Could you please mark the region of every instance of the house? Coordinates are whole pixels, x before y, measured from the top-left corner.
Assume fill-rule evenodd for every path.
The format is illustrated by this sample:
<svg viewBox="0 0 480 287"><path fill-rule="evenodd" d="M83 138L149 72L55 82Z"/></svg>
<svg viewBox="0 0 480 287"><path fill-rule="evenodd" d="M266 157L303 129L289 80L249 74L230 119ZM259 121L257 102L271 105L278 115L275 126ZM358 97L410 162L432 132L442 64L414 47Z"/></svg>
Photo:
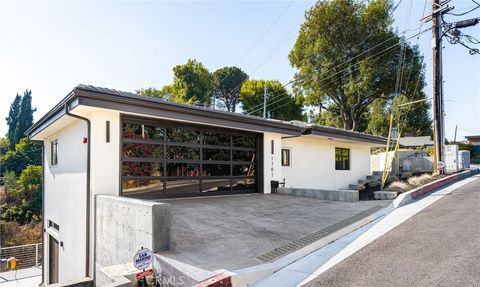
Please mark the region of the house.
<svg viewBox="0 0 480 287"><path fill-rule="evenodd" d="M400 145L403 147L432 147L433 145L433 141L430 136L415 136L413 137L401 137L400 140Z"/></svg>
<svg viewBox="0 0 480 287"><path fill-rule="evenodd" d="M480 135L472 135L470 136L465 136L466 140L467 138L467 143L471 144L475 146L476 156L474 160L473 158L473 163L480 163Z"/></svg>
<svg viewBox="0 0 480 287"><path fill-rule="evenodd" d="M377 146L385 146L385 138L334 128L297 122L286 122L227 112L189 105L174 103L157 98L144 96L98 87L79 85L26 132L32 140L43 141L44 225L44 279L46 283L64 282L86 277L95 280L96 260L95 214L100 211L95 209L95 196L104 195L145 199L254 193L271 193L272 181L284 182L285 187L317 189L343 189L370 173L370 148Z"/></svg>

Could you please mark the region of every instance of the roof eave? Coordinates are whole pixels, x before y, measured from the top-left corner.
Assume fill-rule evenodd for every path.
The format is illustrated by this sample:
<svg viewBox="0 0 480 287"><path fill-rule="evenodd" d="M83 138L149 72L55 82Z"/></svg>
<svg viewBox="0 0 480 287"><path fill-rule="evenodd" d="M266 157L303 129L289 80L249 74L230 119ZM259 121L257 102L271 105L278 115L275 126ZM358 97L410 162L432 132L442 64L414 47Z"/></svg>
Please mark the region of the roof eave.
<svg viewBox="0 0 480 287"><path fill-rule="evenodd" d="M352 132L350 131L338 129L332 129L327 127L317 126L311 126L311 134L316 135L325 136L339 139L350 140L358 141L378 145L387 145L387 139L382 137L375 136L366 134Z"/></svg>
<svg viewBox="0 0 480 287"><path fill-rule="evenodd" d="M36 122L32 126L26 130L25 135L27 135L30 140L36 135L46 128L65 114L64 108L66 103L71 103L75 97L75 90L73 90L65 97L55 106L41 118ZM78 105L77 102L74 106Z"/></svg>

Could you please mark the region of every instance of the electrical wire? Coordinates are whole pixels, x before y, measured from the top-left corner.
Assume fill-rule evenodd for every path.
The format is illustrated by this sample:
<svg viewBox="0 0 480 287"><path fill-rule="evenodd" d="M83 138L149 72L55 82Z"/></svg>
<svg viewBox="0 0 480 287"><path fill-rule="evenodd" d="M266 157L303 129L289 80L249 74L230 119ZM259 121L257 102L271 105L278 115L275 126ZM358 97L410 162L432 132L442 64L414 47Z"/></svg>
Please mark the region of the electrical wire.
<svg viewBox="0 0 480 287"><path fill-rule="evenodd" d="M256 47L266 36L290 7L293 4L294 0L293 0L289 2L289 3L274 21L264 32L250 48L239 61L235 66L239 66L250 54ZM232 72L229 72L226 76L222 78L218 84L210 91L206 94L209 94L216 90L215 89L219 87L220 85Z"/></svg>
<svg viewBox="0 0 480 287"><path fill-rule="evenodd" d="M473 2L478 6L474 7L466 12L460 13L455 13L447 12L446 14L452 15L455 16L462 16L467 14L479 8L480 8L480 3L479 3L474 0L470 0Z"/></svg>
<svg viewBox="0 0 480 287"><path fill-rule="evenodd" d="M274 48L262 63L254 69L251 73L252 74L254 73L269 60L269 57L273 56L275 54L279 51L281 46L283 46L286 42L286 40L283 44L279 44L283 41L282 39L277 46L280 45L276 51L275 52L273 51L277 48ZM398 7L399 7L403 0L400 0L397 4L390 12L388 16L391 17ZM374 31L368 35L358 46L360 46L364 44L369 38L375 34L375 31ZM291 33L293 32L296 27L295 25L284 37L284 39ZM230 93L235 90L240 86L244 83L243 82L231 89ZM374 47L364 52L365 53L377 47ZM412 30L406 30L403 32L414 31ZM379 23L378 28L380 27L382 23ZM262 104L254 107L255 108L258 106L264 105ZM379 44L379 45L383 44L383 42ZM288 38L292 36L290 35ZM339 65L341 66L343 63ZM356 55L358 56L362 55L360 54L361 55ZM289 82L287 85L290 84Z"/></svg>
<svg viewBox="0 0 480 287"><path fill-rule="evenodd" d="M378 55L380 55L393 48L399 45L401 43L397 43L387 48L376 54L366 58L365 60L372 58ZM322 79L319 83L324 81L350 68L350 67L358 65L358 61L356 64L353 64L345 69L335 73L331 75L326 78ZM293 103L293 100L297 100L297 98L288 96L288 98L290 101L279 106L269 110L270 111L272 111L284 106L287 104L289 104ZM278 102L284 99L279 99L279 97L283 95L288 95L288 90L287 92L277 96L277 100L266 105L267 107L272 104L273 104ZM407 41L415 37L419 34L422 34L430 30L431 30L431 28L427 28L419 33L412 36L406 39L406 41ZM257 112L262 109L256 109L246 114L248 115L252 115L252 114ZM293 81L290 81L290 82L284 85L284 86L293 83Z"/></svg>
<svg viewBox="0 0 480 287"><path fill-rule="evenodd" d="M294 34L293 32L294 32L297 27L298 26L293 26L290 30L274 47L261 63L253 70L249 74L250 76L254 74L256 72L274 56L288 41ZM240 83L231 89L227 94L229 94L236 90L242 86L244 82L240 82Z"/></svg>
<svg viewBox="0 0 480 287"><path fill-rule="evenodd" d="M331 68L331 70L339 68L348 63L373 50L386 43L393 39L397 38L397 35L395 35L391 37L372 47L367 50L362 52L355 56ZM290 81L286 84L285 84L281 87L285 87L289 85L297 82L302 79L301 77ZM348 69L353 66L351 66L351 65L346 68L328 77L332 77ZM394 45L389 47L382 51L386 51L389 50L389 49L399 45L399 43L394 44ZM256 109L258 107L263 106L263 102L262 104L258 104L257 106L252 107L252 109ZM407 40L411 39L419 35L418 33L408 38ZM413 29L409 29L402 32L403 33L411 30ZM417 28L417 26L421 26L423 24L420 24L414 27ZM365 58L364 60L368 59L372 56ZM424 34L425 31L420 32Z"/></svg>
<svg viewBox="0 0 480 287"><path fill-rule="evenodd" d="M402 88L403 72L405 65L405 61L407 49L406 48L407 43L406 42L402 42L402 43L399 62L399 68L397 76L398 84L399 85L396 84L395 98L396 97L397 97L401 91ZM413 0L410 0L410 7L408 15L408 17L406 12L406 17L405 28L408 28L411 18L412 8L413 4ZM402 34L405 36L406 31Z"/></svg>
<svg viewBox="0 0 480 287"><path fill-rule="evenodd" d="M325 82L327 80L353 67L358 66L359 62L352 64L345 68L319 81L319 83ZM401 43L399 41L392 46L388 47L381 51L362 60L367 60L379 56L397 46ZM342 63L330 69L332 70L345 64L365 53L379 46L380 45L376 45L376 46L358 55L353 58ZM257 112L263 108L263 103L255 106L251 108L251 112L246 114L250 115ZM427 29L405 39L407 41L424 33L432 29L430 28ZM283 85L283 87L297 82L303 78L297 78L297 79L289 81L287 84ZM279 101L282 100L278 98L279 96L276 97L277 101L269 103L265 106L268 106ZM289 98L291 98L288 91L280 95L286 95ZM388 39L380 43L382 44L388 41ZM355 72L352 70L349 74ZM296 99L295 97L291 99ZM393 38L397 36L393 36Z"/></svg>
<svg viewBox="0 0 480 287"><path fill-rule="evenodd" d="M463 46L469 50L470 55L480 54L480 49L474 48L473 48L469 46L463 42L461 41L460 37L453 37L447 34L444 35L448 38L447 41L452 44L459 44Z"/></svg>
<svg viewBox="0 0 480 287"><path fill-rule="evenodd" d="M409 83L412 70L413 69L409 69L409 74L408 72L407 80L405 85L406 89L408 89L408 85ZM426 8L427 4L427 0L425 0L424 3L423 12L422 10L422 15L425 15ZM418 33L420 32L423 26L424 22L425 21L421 21L421 24L419 28ZM418 46L420 35L418 35L416 41L415 46ZM422 74L421 71L418 76L417 83L416 87L417 85L418 87L418 83ZM414 62L414 57L412 57L412 66Z"/></svg>

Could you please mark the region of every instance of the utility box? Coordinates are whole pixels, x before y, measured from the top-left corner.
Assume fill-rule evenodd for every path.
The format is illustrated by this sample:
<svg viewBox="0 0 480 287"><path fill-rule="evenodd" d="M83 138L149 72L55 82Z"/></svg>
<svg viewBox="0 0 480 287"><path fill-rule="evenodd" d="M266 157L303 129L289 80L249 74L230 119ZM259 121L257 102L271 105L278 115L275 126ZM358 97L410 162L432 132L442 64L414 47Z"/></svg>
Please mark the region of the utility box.
<svg viewBox="0 0 480 287"><path fill-rule="evenodd" d="M466 150L462 150L458 152L459 156L459 170L462 170L470 168L470 151Z"/></svg>
<svg viewBox="0 0 480 287"><path fill-rule="evenodd" d="M454 173L458 171L459 170L458 163L459 162L458 157L458 145L446 145L445 148L445 173L449 174L450 173Z"/></svg>

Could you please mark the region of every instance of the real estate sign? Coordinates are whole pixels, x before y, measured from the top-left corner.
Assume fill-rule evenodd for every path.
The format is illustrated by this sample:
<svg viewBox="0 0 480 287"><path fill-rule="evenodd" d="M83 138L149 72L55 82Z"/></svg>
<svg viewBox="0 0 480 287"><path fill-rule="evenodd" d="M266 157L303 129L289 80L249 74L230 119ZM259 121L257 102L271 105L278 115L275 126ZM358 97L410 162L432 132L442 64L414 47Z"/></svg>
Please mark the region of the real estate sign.
<svg viewBox="0 0 480 287"><path fill-rule="evenodd" d="M147 248L141 248L135 255L133 259L134 266L138 269L141 270L146 268L151 264L152 260L152 252Z"/></svg>

